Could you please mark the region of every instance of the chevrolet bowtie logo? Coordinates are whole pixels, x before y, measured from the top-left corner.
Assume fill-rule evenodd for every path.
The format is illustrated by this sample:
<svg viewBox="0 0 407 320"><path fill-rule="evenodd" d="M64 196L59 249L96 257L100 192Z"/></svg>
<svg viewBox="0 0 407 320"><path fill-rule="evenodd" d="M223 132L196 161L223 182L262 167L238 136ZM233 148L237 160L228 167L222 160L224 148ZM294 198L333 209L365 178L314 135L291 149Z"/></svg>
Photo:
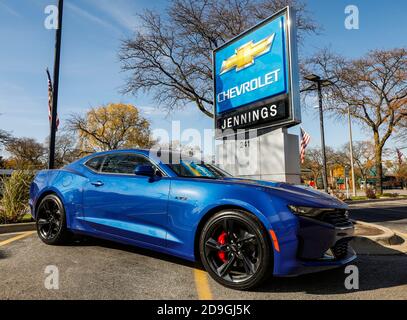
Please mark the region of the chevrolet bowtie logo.
<svg viewBox="0 0 407 320"><path fill-rule="evenodd" d="M236 72L246 68L254 64L254 59L269 52L273 43L276 34L272 34L272 35L256 43L254 43L251 41L237 49L235 54L223 62L221 70L221 75L232 70L236 67Z"/></svg>

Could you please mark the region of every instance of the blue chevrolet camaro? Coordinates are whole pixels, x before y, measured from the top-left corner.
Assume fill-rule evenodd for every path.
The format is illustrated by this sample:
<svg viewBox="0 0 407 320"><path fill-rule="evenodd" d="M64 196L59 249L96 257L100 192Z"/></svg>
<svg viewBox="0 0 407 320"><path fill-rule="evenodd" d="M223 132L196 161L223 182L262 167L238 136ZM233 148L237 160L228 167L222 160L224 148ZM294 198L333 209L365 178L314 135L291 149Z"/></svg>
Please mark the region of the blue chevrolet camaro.
<svg viewBox="0 0 407 320"><path fill-rule="evenodd" d="M328 195L309 188L282 183L249 180L234 178L216 166L173 152L138 150L121 150L94 154L73 163L62 169L41 171L36 176L30 190L30 205L39 236L46 244L54 245L66 243L72 234L83 234L159 251L193 261L200 261L214 279L227 287L243 290L257 286L270 274L277 276L295 275L338 267L348 263L357 257L349 244L355 230L349 218L346 204Z"/></svg>

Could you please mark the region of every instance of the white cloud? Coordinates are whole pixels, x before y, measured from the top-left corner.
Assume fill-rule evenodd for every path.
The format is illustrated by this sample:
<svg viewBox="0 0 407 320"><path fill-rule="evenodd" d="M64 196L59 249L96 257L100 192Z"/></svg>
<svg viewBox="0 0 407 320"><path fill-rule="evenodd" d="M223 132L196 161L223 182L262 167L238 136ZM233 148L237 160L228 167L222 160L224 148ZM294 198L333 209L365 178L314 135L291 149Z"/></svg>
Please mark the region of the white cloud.
<svg viewBox="0 0 407 320"><path fill-rule="evenodd" d="M9 13L17 17L22 17L22 15L18 12L9 6L4 3L5 2L0 1L0 8L2 8Z"/></svg>
<svg viewBox="0 0 407 320"><path fill-rule="evenodd" d="M142 107L137 107L146 115L154 116L157 115L163 115L164 112L158 108L157 107L147 106L140 106Z"/></svg>
<svg viewBox="0 0 407 320"><path fill-rule="evenodd" d="M66 4L66 8L70 9L71 10L77 14L92 22L100 25L117 33L121 33L119 29L110 23L92 14L91 14L85 10L69 2Z"/></svg>
<svg viewBox="0 0 407 320"><path fill-rule="evenodd" d="M114 21L123 28L129 31L134 31L137 25L137 19L136 15L137 7L130 5L130 2L125 0L118 0L114 1L108 0L86 0L97 8L102 11L110 17Z"/></svg>

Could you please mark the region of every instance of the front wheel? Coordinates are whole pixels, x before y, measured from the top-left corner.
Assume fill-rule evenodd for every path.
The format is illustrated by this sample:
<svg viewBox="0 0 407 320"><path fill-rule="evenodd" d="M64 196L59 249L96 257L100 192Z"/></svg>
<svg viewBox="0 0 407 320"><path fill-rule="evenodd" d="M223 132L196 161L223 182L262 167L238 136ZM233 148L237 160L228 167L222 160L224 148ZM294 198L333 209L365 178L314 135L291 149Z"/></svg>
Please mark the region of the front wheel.
<svg viewBox="0 0 407 320"><path fill-rule="evenodd" d="M246 212L235 210L229 210L220 212L211 217L204 227L200 237L200 254L201 260L205 268L214 280L227 287L239 290L246 290L254 288L266 280L272 271L272 254L271 247L267 238L267 234L260 222L253 216Z"/></svg>
<svg viewBox="0 0 407 320"><path fill-rule="evenodd" d="M64 207L60 199L54 194L50 194L43 198L38 207L37 212L36 223L37 231L38 235L43 242L49 245L59 245L64 244L69 240L70 234L66 226L66 216Z"/></svg>

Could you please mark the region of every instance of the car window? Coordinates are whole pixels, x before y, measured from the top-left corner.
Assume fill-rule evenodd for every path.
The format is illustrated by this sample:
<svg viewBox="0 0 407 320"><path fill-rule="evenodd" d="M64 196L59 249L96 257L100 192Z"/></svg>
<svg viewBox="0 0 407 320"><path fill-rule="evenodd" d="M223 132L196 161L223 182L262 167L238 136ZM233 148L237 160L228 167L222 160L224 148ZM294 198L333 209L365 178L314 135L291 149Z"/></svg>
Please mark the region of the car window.
<svg viewBox="0 0 407 320"><path fill-rule="evenodd" d="M167 164L177 175L181 177L194 178L198 177L201 178L208 178L217 179L230 176L230 175L213 165L194 159L184 159L179 161L181 163L175 163Z"/></svg>
<svg viewBox="0 0 407 320"><path fill-rule="evenodd" d="M139 155L131 154L119 154L115 155L110 155L106 157L101 170L104 173L127 174L134 174L135 169L137 165L152 165L150 161L144 157Z"/></svg>
<svg viewBox="0 0 407 320"><path fill-rule="evenodd" d="M96 157L91 159L87 161L85 165L91 169L98 172L100 169L102 164L105 157L103 156L101 157Z"/></svg>

